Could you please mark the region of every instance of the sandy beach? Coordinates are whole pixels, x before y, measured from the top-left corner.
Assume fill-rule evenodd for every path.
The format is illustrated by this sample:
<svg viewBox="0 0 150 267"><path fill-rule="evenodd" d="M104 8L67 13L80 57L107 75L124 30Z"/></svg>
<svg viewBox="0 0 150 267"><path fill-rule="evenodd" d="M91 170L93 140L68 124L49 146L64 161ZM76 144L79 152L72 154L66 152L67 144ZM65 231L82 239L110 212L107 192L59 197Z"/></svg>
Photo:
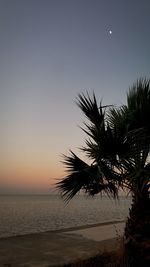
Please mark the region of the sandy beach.
<svg viewBox="0 0 150 267"><path fill-rule="evenodd" d="M118 238L122 237L124 226L124 222L111 222L103 224L89 225L73 228L47 232L41 233L31 234L13 237L3 238L0 239L0 267L47 267L61 265L76 261L81 259L85 259L100 253L107 251L111 251L117 249L118 245Z"/></svg>

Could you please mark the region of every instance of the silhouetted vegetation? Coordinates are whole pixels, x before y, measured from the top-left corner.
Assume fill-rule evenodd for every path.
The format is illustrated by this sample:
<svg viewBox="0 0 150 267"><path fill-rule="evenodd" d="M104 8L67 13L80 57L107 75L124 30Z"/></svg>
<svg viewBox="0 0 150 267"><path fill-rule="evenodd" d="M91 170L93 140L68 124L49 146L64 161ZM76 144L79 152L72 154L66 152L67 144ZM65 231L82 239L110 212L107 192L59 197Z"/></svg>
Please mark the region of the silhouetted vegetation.
<svg viewBox="0 0 150 267"><path fill-rule="evenodd" d="M67 169L67 175L57 184L57 188L61 191L62 195L67 201L73 198L82 188L88 194L94 196L95 194L102 193L114 198L118 198L118 190L121 189L131 193L132 197L132 204L126 224L125 231L125 248L126 254L130 261L130 266L137 266L146 267L150 266L150 197L149 193L150 183L150 163L149 159L150 147L150 80L145 79L141 79L130 88L127 94L127 103L118 107L98 105L94 92L92 96L80 94L77 99L77 104L87 119L84 125L83 131L88 135L84 145L81 149L91 162L91 164L88 164L71 151L69 156L64 156L64 163Z"/></svg>
<svg viewBox="0 0 150 267"><path fill-rule="evenodd" d="M79 260L75 262L67 264L65 264L61 266L53 266L56 267L130 267L130 265L128 259L124 257L123 251L119 249L118 251L114 252L105 252L101 254L97 254L97 255L84 260Z"/></svg>

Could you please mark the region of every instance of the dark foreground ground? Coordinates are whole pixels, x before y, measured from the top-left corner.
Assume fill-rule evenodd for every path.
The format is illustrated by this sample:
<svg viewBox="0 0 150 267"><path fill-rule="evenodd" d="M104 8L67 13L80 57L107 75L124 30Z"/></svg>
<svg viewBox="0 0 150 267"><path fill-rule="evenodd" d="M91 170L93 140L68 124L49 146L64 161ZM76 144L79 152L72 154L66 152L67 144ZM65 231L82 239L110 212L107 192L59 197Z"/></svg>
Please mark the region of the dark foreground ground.
<svg viewBox="0 0 150 267"><path fill-rule="evenodd" d="M85 228L85 227L60 231L40 233L14 237L4 238L0 238L0 267L39 267L62 266L68 264L72 262L79 262L84 259L87 259L96 255L114 251L118 249L120 245L121 240L121 236L124 225L124 223L114 223L108 224L102 224L98 226Z"/></svg>

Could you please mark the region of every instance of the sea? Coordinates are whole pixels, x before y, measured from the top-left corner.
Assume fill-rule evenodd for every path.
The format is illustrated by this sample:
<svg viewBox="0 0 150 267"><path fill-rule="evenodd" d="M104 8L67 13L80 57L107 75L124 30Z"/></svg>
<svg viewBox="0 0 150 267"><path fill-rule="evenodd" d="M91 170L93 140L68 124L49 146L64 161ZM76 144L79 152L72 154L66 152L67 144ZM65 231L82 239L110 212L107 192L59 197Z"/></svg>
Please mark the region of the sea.
<svg viewBox="0 0 150 267"><path fill-rule="evenodd" d="M126 220L131 203L131 199L122 196L117 200L113 200L106 197L97 196L93 198L80 195L77 196L68 203L65 203L61 197L57 195L8 195L6 196L0 196L0 237L7 237L20 235L32 233L36 233L70 228L80 226L92 225L102 223L116 221Z"/></svg>

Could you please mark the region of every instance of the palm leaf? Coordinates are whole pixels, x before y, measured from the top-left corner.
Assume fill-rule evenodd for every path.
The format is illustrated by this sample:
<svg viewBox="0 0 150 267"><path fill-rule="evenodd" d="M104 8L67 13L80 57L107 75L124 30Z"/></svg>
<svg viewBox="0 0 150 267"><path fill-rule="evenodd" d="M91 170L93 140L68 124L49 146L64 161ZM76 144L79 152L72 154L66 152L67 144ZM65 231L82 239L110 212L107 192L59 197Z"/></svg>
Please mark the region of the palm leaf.
<svg viewBox="0 0 150 267"><path fill-rule="evenodd" d="M91 195L103 192L110 196L117 196L119 186L122 188L125 186L133 192L137 191L139 193L145 185L149 185L150 167L147 163L147 159L150 149L150 122L147 118L147 114L150 114L150 80L140 79L129 91L127 95L127 104L117 108L110 106L102 106L102 104L98 105L94 92L91 98L89 95L79 94L77 100L77 104L84 114L89 122L85 122L82 130L89 136L85 141L85 145L81 149L92 162L93 164L89 165L78 157L71 151L70 156L64 156L64 160L63 162L67 170L67 175L57 184L57 188L61 191L63 196L68 200L72 198L76 193L83 189Z"/></svg>
<svg viewBox="0 0 150 267"><path fill-rule="evenodd" d="M150 123L148 119L147 118L147 114L150 114L150 80L142 79L140 79L130 88L128 93L127 96L128 116L129 123L130 125L130 129L146 128L149 134L150 134Z"/></svg>
<svg viewBox="0 0 150 267"><path fill-rule="evenodd" d="M105 113L103 112L103 108L100 103L99 107L98 107L95 95L93 92L93 96L94 97L90 98L88 92L86 97L84 94L79 94L76 102L79 107L83 112L87 118L90 122L90 123L94 124L98 129L104 121L104 117Z"/></svg>
<svg viewBox="0 0 150 267"><path fill-rule="evenodd" d="M72 198L82 189L83 189L91 195L101 192L103 190L106 194L110 195L117 196L117 185L116 187L117 176L114 171L114 174L110 173L112 171L107 168L106 168L105 164L101 165L101 167L95 164L96 165L89 165L87 164L83 161L71 151L71 155L69 156L64 156L64 163L66 167L67 171L68 174L59 182L58 182L56 186L59 191L61 191L62 195L67 201ZM105 178L104 174L107 174L107 179ZM96 185L98 185L97 190L94 189L96 189ZM113 184L113 178L115 182Z"/></svg>

